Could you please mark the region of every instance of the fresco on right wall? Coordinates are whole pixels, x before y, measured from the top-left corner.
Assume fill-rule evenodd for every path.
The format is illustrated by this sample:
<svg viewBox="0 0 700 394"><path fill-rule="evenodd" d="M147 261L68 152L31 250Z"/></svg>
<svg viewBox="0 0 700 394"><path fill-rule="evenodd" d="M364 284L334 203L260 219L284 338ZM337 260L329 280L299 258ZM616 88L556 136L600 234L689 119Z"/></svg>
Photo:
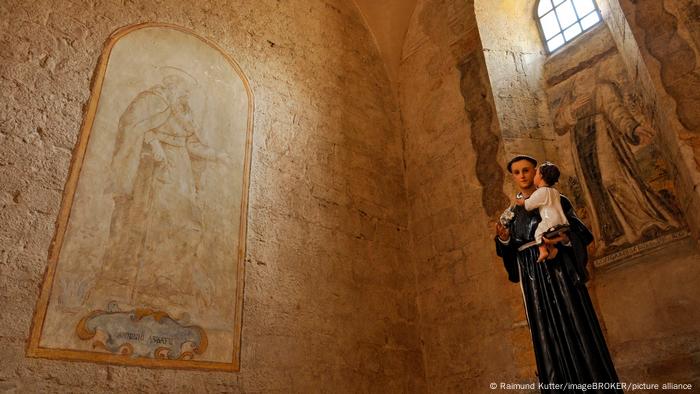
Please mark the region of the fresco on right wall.
<svg viewBox="0 0 700 394"><path fill-rule="evenodd" d="M658 146L657 131L649 121L650 117L641 106L640 93L630 83L622 60L606 27L601 27L591 34L572 44L572 48L554 55L548 62L546 69L547 86L546 90L556 133L555 141L563 167L571 172L562 177L560 187L564 193L572 196L579 214L595 233L595 266L600 267L656 248L668 242L687 236L686 226L681 217L670 172L671 168Z"/></svg>

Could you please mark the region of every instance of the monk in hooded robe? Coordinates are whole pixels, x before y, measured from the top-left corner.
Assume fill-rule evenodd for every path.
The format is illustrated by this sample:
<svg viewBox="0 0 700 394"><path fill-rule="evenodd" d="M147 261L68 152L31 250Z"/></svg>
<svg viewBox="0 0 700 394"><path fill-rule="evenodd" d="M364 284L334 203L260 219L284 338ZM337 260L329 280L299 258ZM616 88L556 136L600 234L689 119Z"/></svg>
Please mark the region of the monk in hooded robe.
<svg viewBox="0 0 700 394"><path fill-rule="evenodd" d="M589 385L597 382L606 384L586 391L601 394L622 393L616 371L585 283L589 277L587 268L588 258L587 247L593 240L592 234L577 216L571 202L561 194L560 201L563 212L571 227L564 237L556 246L558 252L555 258L538 262L539 252L535 234L541 219L538 210L528 211L522 206L515 205L504 212L502 221L497 224L495 242L497 255L501 257L509 280L520 284L526 316L532 339L541 393L563 394L578 393L583 390L565 384ZM537 189L533 182L537 161L530 156L518 155L506 165L520 191L515 198L528 198Z"/></svg>
<svg viewBox="0 0 700 394"><path fill-rule="evenodd" d="M629 246L642 239L652 237L658 233L680 226L673 208L645 183L630 146L640 145L642 135L649 139L653 131L637 122L625 105L618 85L609 81L599 81L592 90L578 92L577 97L570 105L561 105L555 116L554 122L557 133L563 135L570 131L575 167L584 193L587 197L595 237L602 249Z"/></svg>
<svg viewBox="0 0 700 394"><path fill-rule="evenodd" d="M192 163L193 159L217 160L225 157L201 143L194 126L188 100L190 84L183 76L171 75L164 78L163 83L137 94L119 119L115 150L112 162L112 182L111 189L114 205L107 248L95 290L101 300L115 301L137 307L148 306L161 309L164 305L181 305L187 303L187 295L194 294L192 270L201 236L203 223L196 197L196 186Z"/></svg>

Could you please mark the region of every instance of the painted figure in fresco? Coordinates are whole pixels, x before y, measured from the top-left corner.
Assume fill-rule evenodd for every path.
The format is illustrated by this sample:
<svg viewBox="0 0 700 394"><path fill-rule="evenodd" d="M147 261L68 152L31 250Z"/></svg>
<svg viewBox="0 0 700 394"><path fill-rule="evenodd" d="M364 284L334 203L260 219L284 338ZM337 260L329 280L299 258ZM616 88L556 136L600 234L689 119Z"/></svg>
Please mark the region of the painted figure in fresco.
<svg viewBox="0 0 700 394"><path fill-rule="evenodd" d="M539 246L539 256L537 262L555 258L558 251L553 245L562 240L561 233L568 230L569 224L563 211L561 204L560 192L552 186L559 180L560 172L557 166L549 162L545 162L536 168L536 172L534 178L534 183L537 188L528 198L517 198L515 202L518 206L523 206L527 211L538 210L541 220L536 229L535 234L535 240Z"/></svg>
<svg viewBox="0 0 700 394"><path fill-rule="evenodd" d="M197 82L183 71L165 76L161 84L141 92L133 99L119 119L116 143L112 161L112 180L111 191L114 203L108 243L96 288L106 299L138 306L182 305L188 301L184 295L197 295L207 298L200 287L207 282L197 277L197 253L203 230L202 217L196 195L196 181L192 160L226 161L227 157L202 143L192 117L189 101L190 92Z"/></svg>
<svg viewBox="0 0 700 394"><path fill-rule="evenodd" d="M588 259L587 247L593 240L592 234L577 217L571 204L565 196L560 196L561 207L569 224L569 231L563 234L561 240L556 246L558 253L553 259L538 263L538 250L534 235L541 220L538 210L527 211L523 206L516 205L505 211L500 222L496 224L495 244L497 253L502 259L510 281L516 283L520 282L527 319L532 337L539 379L543 384L561 384L562 389L542 390L553 393L564 393L564 383L618 383L616 372L585 284L588 278L586 267ZM514 157L508 164L507 168L520 191L515 198L527 198L535 193L534 177L537 161L532 157L522 155ZM589 390L595 393L621 393L621 390Z"/></svg>
<svg viewBox="0 0 700 394"><path fill-rule="evenodd" d="M594 233L603 250L632 244L642 239L652 238L661 232L680 226L671 206L645 183L630 147L648 143L653 134L653 130L637 122L625 105L619 86L610 81L599 81L591 91L574 92L562 102L555 116L555 128L560 136L570 131L574 162L581 186L589 204Z"/></svg>

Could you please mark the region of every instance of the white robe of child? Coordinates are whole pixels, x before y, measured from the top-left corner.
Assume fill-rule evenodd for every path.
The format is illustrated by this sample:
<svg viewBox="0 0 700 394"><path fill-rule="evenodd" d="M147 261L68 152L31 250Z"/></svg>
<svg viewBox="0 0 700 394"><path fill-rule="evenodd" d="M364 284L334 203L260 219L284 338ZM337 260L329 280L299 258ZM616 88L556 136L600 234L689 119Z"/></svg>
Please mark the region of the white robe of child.
<svg viewBox="0 0 700 394"><path fill-rule="evenodd" d="M568 221L566 218L560 203L560 193L555 188L549 187L539 187L531 196L524 201L524 206L526 210L531 211L535 209L539 209L539 213L541 217L541 222L539 223L535 233L535 240L541 244L543 234L548 231L559 225L568 225Z"/></svg>

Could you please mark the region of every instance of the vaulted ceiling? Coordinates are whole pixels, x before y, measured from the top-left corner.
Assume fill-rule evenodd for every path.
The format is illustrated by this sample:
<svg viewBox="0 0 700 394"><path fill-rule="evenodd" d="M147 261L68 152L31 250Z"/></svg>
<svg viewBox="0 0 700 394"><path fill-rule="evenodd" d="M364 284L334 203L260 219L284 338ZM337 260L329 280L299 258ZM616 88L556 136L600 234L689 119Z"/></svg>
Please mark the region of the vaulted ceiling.
<svg viewBox="0 0 700 394"><path fill-rule="evenodd" d="M354 0L369 28L375 38L381 54L386 65L390 80L395 83L397 78L399 66L401 61L403 44L412 14L415 8L417 0Z"/></svg>

